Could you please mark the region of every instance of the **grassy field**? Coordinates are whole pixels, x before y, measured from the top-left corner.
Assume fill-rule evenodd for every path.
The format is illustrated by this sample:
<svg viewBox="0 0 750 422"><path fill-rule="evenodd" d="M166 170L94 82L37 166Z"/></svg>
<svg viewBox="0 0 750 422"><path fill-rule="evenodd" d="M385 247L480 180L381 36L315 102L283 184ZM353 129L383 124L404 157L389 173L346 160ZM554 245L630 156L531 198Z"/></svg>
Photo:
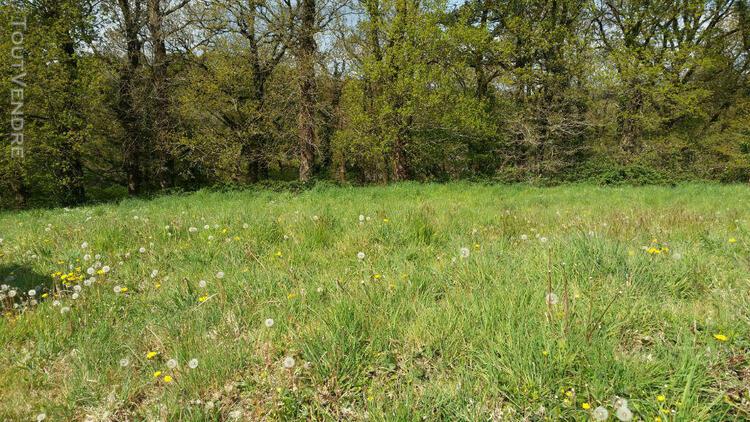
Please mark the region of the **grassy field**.
<svg viewBox="0 0 750 422"><path fill-rule="evenodd" d="M0 215L0 274L6 285L0 295L4 317L0 318L0 420L139 420L586 420L602 416L638 420L746 420L750 415L750 281L749 237L750 191L746 186L698 186L633 188L485 186L466 184L430 185L405 184L385 187L316 189L299 194L266 192L201 193L109 205Z"/></svg>

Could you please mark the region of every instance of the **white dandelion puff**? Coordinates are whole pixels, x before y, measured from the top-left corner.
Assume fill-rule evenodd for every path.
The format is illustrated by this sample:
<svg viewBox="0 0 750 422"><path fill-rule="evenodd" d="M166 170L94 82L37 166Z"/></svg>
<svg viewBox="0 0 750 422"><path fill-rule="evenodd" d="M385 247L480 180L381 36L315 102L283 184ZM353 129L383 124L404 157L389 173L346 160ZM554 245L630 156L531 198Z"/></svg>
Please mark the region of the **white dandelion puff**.
<svg viewBox="0 0 750 422"><path fill-rule="evenodd" d="M188 367L192 369L194 369L198 367L198 359L194 358L192 358L188 363Z"/></svg>
<svg viewBox="0 0 750 422"><path fill-rule="evenodd" d="M146 252L146 248L144 247L140 247L139 249L139 253L144 253Z"/></svg>
<svg viewBox="0 0 750 422"><path fill-rule="evenodd" d="M111 269L110 267L105 265L105 266L102 267L102 271L105 273L108 273Z"/></svg>
<svg viewBox="0 0 750 422"><path fill-rule="evenodd" d="M557 295L553 292L551 292L546 295L546 303L549 305L556 305L559 303L559 299Z"/></svg>
<svg viewBox="0 0 750 422"><path fill-rule="evenodd" d="M283 360L283 364L284 368L289 369L293 368L295 365L295 361L293 357L289 356Z"/></svg>
<svg viewBox="0 0 750 422"><path fill-rule="evenodd" d="M70 307L62 307L60 311L62 315L63 314L68 313L70 311Z"/></svg>
<svg viewBox="0 0 750 422"><path fill-rule="evenodd" d="M114 293L121 293L122 289L122 287L118 285L115 285L113 288Z"/></svg>
<svg viewBox="0 0 750 422"><path fill-rule="evenodd" d="M599 406L592 411L592 416L594 420L599 421L604 421L608 419L609 415L609 413L607 409L601 406Z"/></svg>
<svg viewBox="0 0 750 422"><path fill-rule="evenodd" d="M126 367L128 366L130 362L128 358L122 358L119 362L120 366L122 367Z"/></svg>
<svg viewBox="0 0 750 422"><path fill-rule="evenodd" d="M84 241L81 245L81 249L87 249L89 245L88 243Z"/></svg>
<svg viewBox="0 0 750 422"><path fill-rule="evenodd" d="M217 279L220 279L224 278L225 274L224 272L220 271L218 271L215 276L216 276Z"/></svg>
<svg viewBox="0 0 750 422"><path fill-rule="evenodd" d="M198 284L200 288L204 288L208 285L207 284L206 280L200 280Z"/></svg>
<svg viewBox="0 0 750 422"><path fill-rule="evenodd" d="M36 294L36 290L32 289L28 291L28 296L30 297L34 297Z"/></svg>
<svg viewBox="0 0 750 422"><path fill-rule="evenodd" d="M470 252L469 248L465 247L461 247L463 248L460 248L460 256L463 258L467 258L470 256Z"/></svg>
<svg viewBox="0 0 750 422"><path fill-rule="evenodd" d="M626 422L632 421L633 417L633 413L627 406L623 406L618 408L615 412L615 416L621 421Z"/></svg>
<svg viewBox="0 0 750 422"><path fill-rule="evenodd" d="M198 231L199 230L195 227L191 227L187 230L191 233L194 233Z"/></svg>
<svg viewBox="0 0 750 422"><path fill-rule="evenodd" d="M363 260L365 257L366 256L364 252L361 251L357 253L357 257L359 260Z"/></svg>
<svg viewBox="0 0 750 422"><path fill-rule="evenodd" d="M154 271L153 269L150 275L151 278L155 278L158 274L158 270L154 269Z"/></svg>
<svg viewBox="0 0 750 422"><path fill-rule="evenodd" d="M46 413L41 413L37 415L36 420L37 422L41 422L45 420L47 416Z"/></svg>
<svg viewBox="0 0 750 422"><path fill-rule="evenodd" d="M616 409L622 407L628 407L628 403L627 399L622 398L617 396L613 402L613 407Z"/></svg>
<svg viewBox="0 0 750 422"><path fill-rule="evenodd" d="M274 320L270 318L267 318L264 323L267 328L271 328L274 324Z"/></svg>
<svg viewBox="0 0 750 422"><path fill-rule="evenodd" d="M166 362L166 366L170 369L173 369L177 367L178 365L178 361L175 359L170 359Z"/></svg>

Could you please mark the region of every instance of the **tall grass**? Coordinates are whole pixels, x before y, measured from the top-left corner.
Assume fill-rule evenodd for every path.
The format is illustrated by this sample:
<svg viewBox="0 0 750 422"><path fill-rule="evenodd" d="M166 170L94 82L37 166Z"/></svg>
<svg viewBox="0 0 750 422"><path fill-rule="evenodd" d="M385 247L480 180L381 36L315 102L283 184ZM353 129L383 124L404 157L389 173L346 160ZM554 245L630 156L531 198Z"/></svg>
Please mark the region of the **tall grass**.
<svg viewBox="0 0 750 422"><path fill-rule="evenodd" d="M614 417L613 400L624 397L638 420L745 420L749 415L750 367L747 360L750 301L748 286L748 209L750 193L745 186L686 185L681 187L603 188L588 186L540 188L462 184L434 185L402 184L385 187L320 189L297 194L264 192L199 193L146 201L130 200L114 205L0 215L0 277L8 278L0 327L0 420L32 420L41 413L49 420L406 420L585 420L601 405ZM62 282L50 274L84 273L98 261L112 269L89 286ZM284 367L286 357L294 358L294 367ZM177 359L176 369L166 366L169 359ZM75 284L83 286L75 300Z"/></svg>

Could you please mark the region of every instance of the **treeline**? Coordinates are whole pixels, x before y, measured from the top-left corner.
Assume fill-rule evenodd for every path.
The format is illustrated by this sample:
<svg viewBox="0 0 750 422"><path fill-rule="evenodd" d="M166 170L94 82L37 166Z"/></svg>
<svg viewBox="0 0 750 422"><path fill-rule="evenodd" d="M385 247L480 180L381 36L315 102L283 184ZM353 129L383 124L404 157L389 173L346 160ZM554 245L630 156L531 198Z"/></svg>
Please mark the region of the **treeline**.
<svg viewBox="0 0 750 422"><path fill-rule="evenodd" d="M0 206L75 205L86 201L221 184L241 184L272 180L330 179L357 183L478 178L506 181L595 179L609 181L633 178L643 181L694 178L744 182L750 178L750 14L747 0L476 0L457 3L423 0L0 0L2 146L0 161ZM20 158L18 133L24 135Z"/></svg>

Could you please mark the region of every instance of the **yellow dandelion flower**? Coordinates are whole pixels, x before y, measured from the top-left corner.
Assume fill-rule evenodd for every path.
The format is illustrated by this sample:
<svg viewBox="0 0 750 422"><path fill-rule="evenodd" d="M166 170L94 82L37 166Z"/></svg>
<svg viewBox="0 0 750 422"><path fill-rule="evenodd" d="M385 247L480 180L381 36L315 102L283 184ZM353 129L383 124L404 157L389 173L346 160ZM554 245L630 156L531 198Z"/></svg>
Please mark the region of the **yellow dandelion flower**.
<svg viewBox="0 0 750 422"><path fill-rule="evenodd" d="M724 342L728 341L729 337L723 334L718 333L713 335L714 338L719 341Z"/></svg>
<svg viewBox="0 0 750 422"><path fill-rule="evenodd" d="M384 218L383 221L384 223L388 223L390 220L388 218Z"/></svg>
<svg viewBox="0 0 750 422"><path fill-rule="evenodd" d="M166 383L169 383L173 381L173 378L169 375L167 375L163 377L163 381Z"/></svg>
<svg viewBox="0 0 750 422"><path fill-rule="evenodd" d="M737 242L736 238L731 238L727 241L729 241L729 243L735 243Z"/></svg>
<svg viewBox="0 0 750 422"><path fill-rule="evenodd" d="M591 406L588 402L586 402L581 405L581 406L584 410L588 410L592 407Z"/></svg>
<svg viewBox="0 0 750 422"><path fill-rule="evenodd" d="M122 293L124 293L128 291L128 288L126 287L122 287L120 291Z"/></svg>
<svg viewBox="0 0 750 422"><path fill-rule="evenodd" d="M160 377L160 376L162 373L162 371L156 371L153 373L153 377L156 378Z"/></svg>
<svg viewBox="0 0 750 422"><path fill-rule="evenodd" d="M549 352L546 350L545 350L542 352L543 356L547 357L545 356L549 356Z"/></svg>
<svg viewBox="0 0 750 422"><path fill-rule="evenodd" d="M208 296L202 296L198 298L198 301L201 303L205 302L208 298Z"/></svg>
<svg viewBox="0 0 750 422"><path fill-rule="evenodd" d="M664 402L666 399L667 398L663 395L658 395L656 398L658 402Z"/></svg>
<svg viewBox="0 0 750 422"><path fill-rule="evenodd" d="M154 351L150 351L146 354L146 358L150 360L151 359L152 359L158 355L158 352Z"/></svg>
<svg viewBox="0 0 750 422"><path fill-rule="evenodd" d="M275 254L276 257L282 257L283 255L281 251L277 251Z"/></svg>

